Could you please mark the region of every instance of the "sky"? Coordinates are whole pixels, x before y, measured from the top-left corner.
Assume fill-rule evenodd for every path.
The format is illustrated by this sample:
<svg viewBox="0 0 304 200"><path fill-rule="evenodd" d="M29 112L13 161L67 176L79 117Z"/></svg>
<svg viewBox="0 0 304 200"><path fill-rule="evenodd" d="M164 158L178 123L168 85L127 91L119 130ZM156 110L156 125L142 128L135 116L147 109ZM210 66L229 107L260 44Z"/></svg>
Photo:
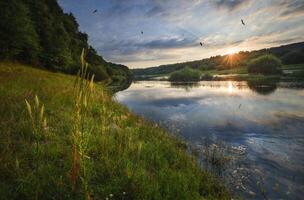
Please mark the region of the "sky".
<svg viewBox="0 0 304 200"><path fill-rule="evenodd" d="M253 50L304 41L304 0L57 0L66 13L72 12L80 26L80 30L89 35L89 44L95 48L107 61L123 64L131 68L143 68L161 65L202 59L212 56L242 51ZM241 22L241 18L245 23L245 27ZM96 8L98 12L93 13Z"/></svg>

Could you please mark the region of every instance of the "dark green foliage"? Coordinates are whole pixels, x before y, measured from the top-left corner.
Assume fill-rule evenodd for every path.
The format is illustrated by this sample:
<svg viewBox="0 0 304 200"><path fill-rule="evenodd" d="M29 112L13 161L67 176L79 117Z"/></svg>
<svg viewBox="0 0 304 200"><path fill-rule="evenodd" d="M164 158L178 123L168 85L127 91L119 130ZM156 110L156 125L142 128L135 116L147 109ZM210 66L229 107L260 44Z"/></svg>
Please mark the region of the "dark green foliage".
<svg viewBox="0 0 304 200"><path fill-rule="evenodd" d="M264 75L277 74L281 73L281 67L282 65L280 59L272 55L264 55L252 60L249 64L248 67L248 73L255 74L262 74Z"/></svg>
<svg viewBox="0 0 304 200"><path fill-rule="evenodd" d="M176 82L195 82L200 80L200 72L198 70L194 70L188 67L186 67L178 71L172 73L169 78L169 81Z"/></svg>
<svg viewBox="0 0 304 200"><path fill-rule="evenodd" d="M282 58L283 63L286 64L299 64L304 63L304 52L297 51L293 51L288 53Z"/></svg>
<svg viewBox="0 0 304 200"><path fill-rule="evenodd" d="M107 74L108 70L117 71L127 79L131 79L127 71L124 69L116 67L112 69L112 64L105 61L93 48L88 45L88 37L86 33L81 33L78 29L78 24L75 18L72 14L65 14L58 4L56 0L12 0L8 1L0 0L0 5L1 9L0 16L0 59L5 60L15 60L26 63L44 66L50 70L59 71L72 74L76 74L79 68L79 59L82 49L86 49L86 59L90 66L90 72L95 74L96 80L100 81L110 79L111 75Z"/></svg>
<svg viewBox="0 0 304 200"><path fill-rule="evenodd" d="M0 3L1 12L0 13L0 59L14 59L23 60L27 62L32 62L37 60L40 49L40 46L38 41L38 37L33 24L29 17L30 11L22 1L16 0L5 1L1 0Z"/></svg>

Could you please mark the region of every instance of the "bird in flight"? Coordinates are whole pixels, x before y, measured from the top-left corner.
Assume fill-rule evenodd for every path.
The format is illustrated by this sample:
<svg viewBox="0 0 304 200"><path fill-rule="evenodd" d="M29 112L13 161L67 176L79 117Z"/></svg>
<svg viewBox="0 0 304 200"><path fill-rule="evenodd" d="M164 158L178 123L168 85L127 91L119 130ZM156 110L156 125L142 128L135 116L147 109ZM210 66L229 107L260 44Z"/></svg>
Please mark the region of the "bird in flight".
<svg viewBox="0 0 304 200"><path fill-rule="evenodd" d="M97 9L92 12L95 13L98 11L98 10Z"/></svg>
<svg viewBox="0 0 304 200"><path fill-rule="evenodd" d="M143 31L141 31L141 34L143 34Z"/></svg>
<svg viewBox="0 0 304 200"><path fill-rule="evenodd" d="M200 45L203 46L203 44L204 43L200 42Z"/></svg>
<svg viewBox="0 0 304 200"><path fill-rule="evenodd" d="M246 26L245 25L245 24L242 18L241 21L242 25Z"/></svg>

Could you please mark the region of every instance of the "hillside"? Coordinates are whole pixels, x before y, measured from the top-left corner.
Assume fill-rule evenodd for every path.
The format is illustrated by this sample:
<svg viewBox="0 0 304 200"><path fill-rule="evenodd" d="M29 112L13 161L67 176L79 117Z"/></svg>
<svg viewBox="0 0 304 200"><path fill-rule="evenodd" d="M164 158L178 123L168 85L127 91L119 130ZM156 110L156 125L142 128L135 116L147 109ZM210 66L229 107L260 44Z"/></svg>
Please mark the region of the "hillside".
<svg viewBox="0 0 304 200"><path fill-rule="evenodd" d="M53 73L21 65L9 63L0 63L0 163L0 193L1 199L105 199L110 196L114 199L128 199L132 200L155 199L224 199L230 199L224 187L213 177L200 169L195 159L186 153L185 145L157 126L146 122L142 119L129 113L127 109L114 102L102 85L96 85L78 78L75 83L76 77L59 73Z"/></svg>
<svg viewBox="0 0 304 200"><path fill-rule="evenodd" d="M224 70L231 70L240 68L244 67L253 59L266 54L272 54L276 56L282 60L284 64L288 65L295 64L304 64L304 42L299 43L291 44L267 49L263 49L249 52L250 51L244 51L237 53L233 55L233 59L231 59L229 55L217 56L212 57L205 59L195 61L173 64L165 65L161 65L161 66L142 69L133 69L132 71L135 77L148 76L166 75L179 70L185 67L188 67L202 71L217 70L219 71Z"/></svg>
<svg viewBox="0 0 304 200"><path fill-rule="evenodd" d="M88 35L79 31L79 26L75 18L71 13L67 14L63 12L56 0L13 0L7 1L1 0L0 3L1 10L0 15L0 60L18 61L22 63L30 64L34 66L42 66L46 69L54 71L58 71L70 74L77 74L79 64L79 59L82 49L86 49L86 59L89 64L89 71L95 74L95 81L120 82L117 84L123 84L131 78L131 74L126 66L119 65L105 61L88 43Z"/></svg>

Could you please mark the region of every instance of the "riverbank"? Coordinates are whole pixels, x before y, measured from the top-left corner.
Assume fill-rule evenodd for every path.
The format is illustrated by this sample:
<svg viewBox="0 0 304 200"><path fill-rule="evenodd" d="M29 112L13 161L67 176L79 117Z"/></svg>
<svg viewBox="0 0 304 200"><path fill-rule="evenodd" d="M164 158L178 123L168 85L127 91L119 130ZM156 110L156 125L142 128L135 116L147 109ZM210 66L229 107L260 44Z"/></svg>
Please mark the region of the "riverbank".
<svg viewBox="0 0 304 200"><path fill-rule="evenodd" d="M0 168L0 194L3 199L119 199L230 199L228 192L217 179L200 168L195 159L187 153L185 144L167 133L156 125L147 122L131 113L124 107L113 101L106 88L101 85L89 84L91 92L86 93L87 97L80 108L74 92L75 77L58 73L53 73L17 64L0 63L0 142L1 163ZM80 137L75 139L75 129Z"/></svg>
<svg viewBox="0 0 304 200"><path fill-rule="evenodd" d="M248 81L265 80L269 81L273 80L277 81L278 80L294 82L300 81L304 81L304 64L298 64L296 65L283 65L282 68L283 73L280 75L270 75L266 76L264 75L260 75L248 74L247 67L241 67L223 70L213 70L201 71L201 81L228 81L226 80L235 81ZM150 74L138 76L134 76L134 80L141 81L168 81L170 76L170 72L165 74Z"/></svg>

